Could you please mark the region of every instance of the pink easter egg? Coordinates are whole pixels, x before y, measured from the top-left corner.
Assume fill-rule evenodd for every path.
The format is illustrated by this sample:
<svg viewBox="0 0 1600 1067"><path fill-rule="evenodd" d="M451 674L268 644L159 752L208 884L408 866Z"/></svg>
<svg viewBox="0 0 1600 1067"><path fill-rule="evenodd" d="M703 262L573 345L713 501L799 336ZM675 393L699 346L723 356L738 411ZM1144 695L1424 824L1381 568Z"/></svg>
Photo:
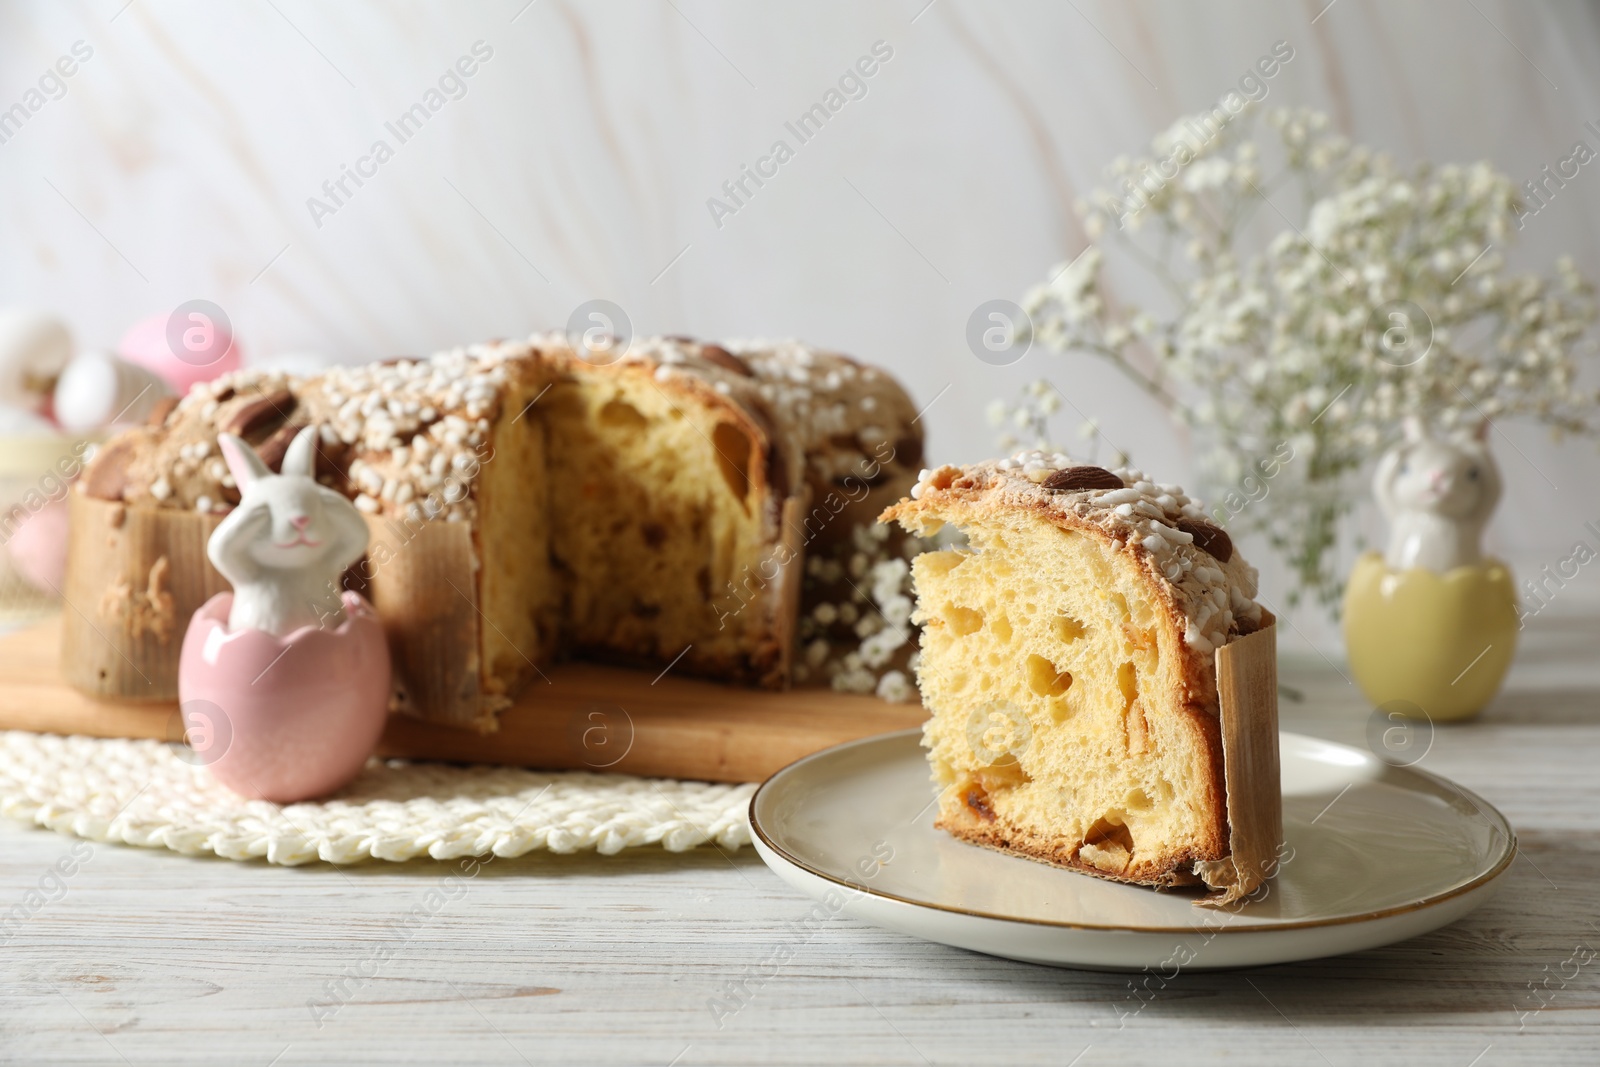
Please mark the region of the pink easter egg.
<svg viewBox="0 0 1600 1067"><path fill-rule="evenodd" d="M126 332L118 345L117 354L127 361L140 365L163 379L181 396L194 384L207 381L240 368L241 362L239 347L231 331L231 323L222 309L210 301L191 300L169 313L151 316L137 323Z"/></svg>
<svg viewBox="0 0 1600 1067"><path fill-rule="evenodd" d="M386 724L391 687L391 664L386 640L373 608L356 593L344 592L345 620L334 630L309 625L283 637L253 629L228 630L233 593L215 595L195 612L182 643L179 674L179 703L192 749L220 783L243 796L286 804L328 795L357 777L376 746Z"/></svg>
<svg viewBox="0 0 1600 1067"><path fill-rule="evenodd" d="M55 593L62 588L67 560L68 510L65 499L46 503L43 507L22 519L5 543L5 550L15 572L40 592Z"/></svg>

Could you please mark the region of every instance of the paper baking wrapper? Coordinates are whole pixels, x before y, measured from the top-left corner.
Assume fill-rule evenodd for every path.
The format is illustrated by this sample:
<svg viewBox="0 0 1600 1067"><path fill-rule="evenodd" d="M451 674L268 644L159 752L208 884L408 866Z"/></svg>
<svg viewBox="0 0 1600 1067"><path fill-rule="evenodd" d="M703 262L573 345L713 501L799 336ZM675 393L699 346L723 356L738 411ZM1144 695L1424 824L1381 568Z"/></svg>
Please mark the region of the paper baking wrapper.
<svg viewBox="0 0 1600 1067"><path fill-rule="evenodd" d="M1283 835L1279 748L1275 624L1270 622L1260 630L1217 648L1215 655L1224 761L1227 815L1230 832L1230 855L1220 860L1196 863L1195 871L1214 892L1199 902L1216 908L1230 905L1260 888L1276 871Z"/></svg>

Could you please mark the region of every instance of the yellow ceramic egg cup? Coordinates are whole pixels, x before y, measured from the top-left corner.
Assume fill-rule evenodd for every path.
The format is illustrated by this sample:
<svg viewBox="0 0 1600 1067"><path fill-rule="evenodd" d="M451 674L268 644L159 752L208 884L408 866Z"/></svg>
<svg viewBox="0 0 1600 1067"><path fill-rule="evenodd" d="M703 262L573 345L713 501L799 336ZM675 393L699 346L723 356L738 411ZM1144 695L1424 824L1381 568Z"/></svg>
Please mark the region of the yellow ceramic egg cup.
<svg viewBox="0 0 1600 1067"><path fill-rule="evenodd" d="M1368 552L1359 559L1349 579L1344 600L1343 627L1350 668L1365 695L1377 707L1408 701L1434 721L1462 720L1476 715L1497 693L1513 658L1519 625L1516 595L1509 570L1500 561L1488 560L1441 574L1425 569L1391 570L1379 553ZM1403 704L1385 709L1412 715Z"/></svg>

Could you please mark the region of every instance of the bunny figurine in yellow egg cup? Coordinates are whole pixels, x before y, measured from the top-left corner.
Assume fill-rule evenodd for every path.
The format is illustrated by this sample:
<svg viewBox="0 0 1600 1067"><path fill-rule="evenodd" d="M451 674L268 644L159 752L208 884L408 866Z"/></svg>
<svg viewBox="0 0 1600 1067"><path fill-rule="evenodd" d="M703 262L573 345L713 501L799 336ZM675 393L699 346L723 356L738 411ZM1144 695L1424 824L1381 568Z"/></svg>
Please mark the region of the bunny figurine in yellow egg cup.
<svg viewBox="0 0 1600 1067"><path fill-rule="evenodd" d="M1501 562L1483 555L1480 538L1502 492L1499 472L1485 444L1488 422L1466 436L1444 437L1431 434L1418 419L1408 419L1404 439L1382 457L1374 477L1374 492L1391 525L1386 553L1363 554L1348 580L1344 601L1343 627L1350 669L1370 702L1384 710L1440 722L1474 717L1497 693L1513 658L1519 626L1516 595L1509 569Z"/></svg>

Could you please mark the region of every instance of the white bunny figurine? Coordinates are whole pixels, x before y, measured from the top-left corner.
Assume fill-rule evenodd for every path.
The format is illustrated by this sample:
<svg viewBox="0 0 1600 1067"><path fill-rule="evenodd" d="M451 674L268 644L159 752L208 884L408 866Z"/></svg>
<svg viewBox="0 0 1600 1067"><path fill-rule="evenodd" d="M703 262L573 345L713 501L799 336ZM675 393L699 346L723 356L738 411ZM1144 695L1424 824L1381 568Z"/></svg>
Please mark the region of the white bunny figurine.
<svg viewBox="0 0 1600 1067"><path fill-rule="evenodd" d="M234 588L229 630L256 629L282 637L308 624L337 628L346 618L340 596L342 574L365 550L370 536L365 521L348 499L314 480L314 453L318 431L310 425L292 440L281 463L282 474L274 474L244 440L230 434L218 434L219 447L242 496L239 504L218 526L208 541L208 558Z"/></svg>
<svg viewBox="0 0 1600 1067"><path fill-rule="evenodd" d="M1374 493L1391 526L1385 561L1395 571L1421 568L1441 573L1482 561L1481 535L1502 493L1499 471L1485 444L1489 424L1485 420L1472 435L1445 439L1428 435L1420 420L1407 418L1404 439L1382 456L1374 476Z"/></svg>

